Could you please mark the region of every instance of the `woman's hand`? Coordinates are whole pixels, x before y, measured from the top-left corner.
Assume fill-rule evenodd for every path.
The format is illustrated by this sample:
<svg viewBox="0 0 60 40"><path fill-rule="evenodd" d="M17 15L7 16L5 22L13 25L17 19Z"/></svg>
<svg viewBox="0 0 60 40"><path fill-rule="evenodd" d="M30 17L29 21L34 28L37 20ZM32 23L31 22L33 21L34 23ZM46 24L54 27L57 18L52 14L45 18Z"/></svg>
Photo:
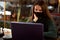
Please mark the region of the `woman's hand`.
<svg viewBox="0 0 60 40"><path fill-rule="evenodd" d="M39 19L38 18L34 13L34 17L33 21L35 22Z"/></svg>

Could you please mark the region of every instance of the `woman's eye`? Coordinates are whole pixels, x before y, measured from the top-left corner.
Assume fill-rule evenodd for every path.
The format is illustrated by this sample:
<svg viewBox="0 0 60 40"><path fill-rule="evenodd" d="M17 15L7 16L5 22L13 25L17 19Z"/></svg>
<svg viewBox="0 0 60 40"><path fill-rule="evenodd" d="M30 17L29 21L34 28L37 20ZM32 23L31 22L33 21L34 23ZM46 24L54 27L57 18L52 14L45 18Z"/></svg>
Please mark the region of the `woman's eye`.
<svg viewBox="0 0 60 40"><path fill-rule="evenodd" d="M41 11L43 10L38 10Z"/></svg>
<svg viewBox="0 0 60 40"><path fill-rule="evenodd" d="M37 9L36 10L37 12Z"/></svg>

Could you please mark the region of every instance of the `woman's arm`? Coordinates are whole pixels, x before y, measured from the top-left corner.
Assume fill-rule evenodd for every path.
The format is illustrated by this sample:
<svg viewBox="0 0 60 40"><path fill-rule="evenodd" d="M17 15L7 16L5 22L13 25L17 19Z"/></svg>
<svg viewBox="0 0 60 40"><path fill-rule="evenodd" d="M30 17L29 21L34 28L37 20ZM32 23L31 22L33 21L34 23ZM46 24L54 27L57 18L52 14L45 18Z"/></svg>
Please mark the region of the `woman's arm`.
<svg viewBox="0 0 60 40"><path fill-rule="evenodd" d="M49 29L48 27L48 32L44 32L44 36L46 37L50 37L55 38L57 37L57 28L53 22L54 21L49 21L48 23Z"/></svg>

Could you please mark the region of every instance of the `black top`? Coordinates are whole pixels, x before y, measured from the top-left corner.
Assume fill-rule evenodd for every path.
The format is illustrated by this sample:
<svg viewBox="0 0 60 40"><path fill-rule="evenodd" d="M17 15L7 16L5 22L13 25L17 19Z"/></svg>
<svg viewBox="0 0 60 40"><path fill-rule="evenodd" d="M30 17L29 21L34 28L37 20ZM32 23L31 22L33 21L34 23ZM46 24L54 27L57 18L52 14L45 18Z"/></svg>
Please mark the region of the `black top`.
<svg viewBox="0 0 60 40"><path fill-rule="evenodd" d="M49 27L48 22L50 20L47 15L43 14L44 15L40 15L40 16L36 22L32 21L35 23L40 23L44 24L44 32L48 32L48 27L49 29L48 25Z"/></svg>

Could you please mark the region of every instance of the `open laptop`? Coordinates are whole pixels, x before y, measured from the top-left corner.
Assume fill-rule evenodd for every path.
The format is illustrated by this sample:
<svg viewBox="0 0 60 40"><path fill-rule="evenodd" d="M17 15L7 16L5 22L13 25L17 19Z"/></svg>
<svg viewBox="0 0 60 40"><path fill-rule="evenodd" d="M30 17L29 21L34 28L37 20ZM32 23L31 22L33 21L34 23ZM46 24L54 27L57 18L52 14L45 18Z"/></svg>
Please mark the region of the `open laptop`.
<svg viewBox="0 0 60 40"><path fill-rule="evenodd" d="M11 23L12 33L12 39L15 40L43 40L44 36L43 38L43 24L39 23L32 23L20 22L13 22Z"/></svg>

